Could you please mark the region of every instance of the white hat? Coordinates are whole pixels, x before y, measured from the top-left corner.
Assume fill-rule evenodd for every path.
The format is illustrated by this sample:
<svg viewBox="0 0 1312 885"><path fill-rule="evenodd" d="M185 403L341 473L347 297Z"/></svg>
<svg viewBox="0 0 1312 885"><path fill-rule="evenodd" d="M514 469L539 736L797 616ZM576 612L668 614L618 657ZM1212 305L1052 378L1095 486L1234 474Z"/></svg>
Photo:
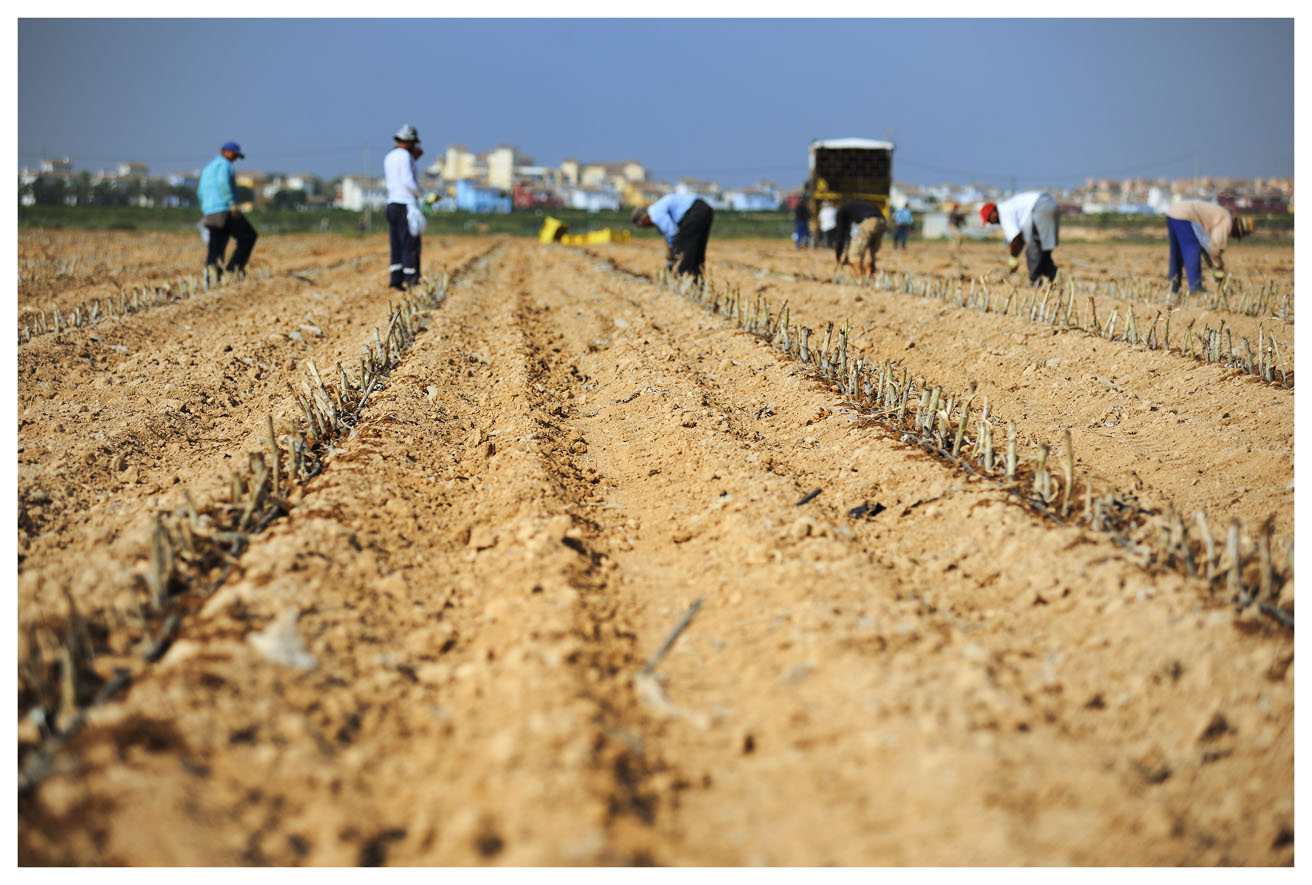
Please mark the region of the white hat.
<svg viewBox="0 0 1312 885"><path fill-rule="evenodd" d="M406 124L400 128L394 136L395 141L419 141L419 137L417 131L412 125Z"/></svg>

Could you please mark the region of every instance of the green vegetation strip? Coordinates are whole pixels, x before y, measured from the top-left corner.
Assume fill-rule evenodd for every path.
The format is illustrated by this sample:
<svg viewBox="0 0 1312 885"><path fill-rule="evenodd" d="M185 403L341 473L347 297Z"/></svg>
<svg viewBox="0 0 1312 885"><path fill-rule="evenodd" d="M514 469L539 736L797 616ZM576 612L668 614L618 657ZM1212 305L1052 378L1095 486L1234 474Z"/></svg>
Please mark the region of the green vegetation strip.
<svg viewBox="0 0 1312 885"><path fill-rule="evenodd" d="M572 234L604 229L629 229L635 238L655 239L660 233L631 227L631 209L590 211L566 207L518 208L509 213L437 212L427 216L426 236L485 235L536 237L546 215L565 221ZM200 218L197 209L160 207L35 205L18 207L18 226L24 228L103 230L151 230L196 231ZM271 207L254 209L247 215L261 234L321 232L348 235L386 235L387 224L382 210L312 209L281 209ZM1097 231L1099 243L1109 237L1117 242L1166 243L1165 225L1160 218L1106 214L1063 217L1063 240L1080 242L1079 228ZM716 239L762 238L790 242L794 227L793 210L740 211L717 209L712 232ZM1258 216L1257 230L1236 248L1252 243L1290 241L1294 227L1293 213ZM912 233L911 242L921 242L919 233Z"/></svg>

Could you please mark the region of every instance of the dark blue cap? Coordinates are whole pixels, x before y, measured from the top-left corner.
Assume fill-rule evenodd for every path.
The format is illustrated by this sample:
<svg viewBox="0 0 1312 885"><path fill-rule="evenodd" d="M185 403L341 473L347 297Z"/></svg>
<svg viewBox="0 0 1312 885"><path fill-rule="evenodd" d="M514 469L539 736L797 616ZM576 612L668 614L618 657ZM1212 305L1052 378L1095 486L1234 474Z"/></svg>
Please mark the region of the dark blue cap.
<svg viewBox="0 0 1312 885"><path fill-rule="evenodd" d="M244 158L244 154L242 153L239 145L234 141L228 141L221 146L220 150L230 150L234 152L238 158Z"/></svg>

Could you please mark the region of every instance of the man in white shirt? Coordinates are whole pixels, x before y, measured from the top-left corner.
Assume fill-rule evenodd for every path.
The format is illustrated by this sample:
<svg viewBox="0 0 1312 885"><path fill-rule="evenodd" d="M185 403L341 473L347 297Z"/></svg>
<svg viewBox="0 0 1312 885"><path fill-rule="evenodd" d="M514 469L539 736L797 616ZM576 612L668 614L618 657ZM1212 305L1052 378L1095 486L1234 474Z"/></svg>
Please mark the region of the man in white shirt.
<svg viewBox="0 0 1312 885"><path fill-rule="evenodd" d="M403 290L418 283L420 267L421 237L411 233L407 214L412 210L420 212L421 189L417 181L415 159L419 150L419 137L414 127L406 124L393 136L397 146L385 156L384 167L387 195L386 217L388 222L390 247L389 288Z"/></svg>
<svg viewBox="0 0 1312 885"><path fill-rule="evenodd" d="M1019 265L1018 255L1025 250L1030 283L1037 284L1041 276L1055 282L1057 268L1050 253L1058 244L1059 220L1059 208L1054 198L1046 192L1031 191L1018 194L999 204L985 203L980 210L982 224L1000 224L1009 245L1009 273L1014 272Z"/></svg>

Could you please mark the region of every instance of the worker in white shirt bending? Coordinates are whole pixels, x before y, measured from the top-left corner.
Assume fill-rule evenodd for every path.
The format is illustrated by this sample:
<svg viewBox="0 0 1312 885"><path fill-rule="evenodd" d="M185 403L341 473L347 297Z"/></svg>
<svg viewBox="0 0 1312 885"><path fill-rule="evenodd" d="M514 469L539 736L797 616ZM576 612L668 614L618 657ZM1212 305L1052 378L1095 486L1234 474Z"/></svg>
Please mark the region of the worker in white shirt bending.
<svg viewBox="0 0 1312 885"><path fill-rule="evenodd" d="M1030 283L1037 284L1041 276L1055 282L1057 269L1051 254L1059 240L1059 207L1054 198L1046 192L1032 191L1015 195L999 204L987 202L979 209L983 225L1000 224L1009 245L1009 273L1014 273L1019 265L1019 253L1025 250Z"/></svg>
<svg viewBox="0 0 1312 885"><path fill-rule="evenodd" d="M397 146L385 156L384 167L387 195L386 217L388 222L390 247L389 288L403 290L418 283L420 271L421 235L411 231L410 213L419 213L422 191L417 181L416 157L419 152L419 137L414 127L406 124L393 136Z"/></svg>

